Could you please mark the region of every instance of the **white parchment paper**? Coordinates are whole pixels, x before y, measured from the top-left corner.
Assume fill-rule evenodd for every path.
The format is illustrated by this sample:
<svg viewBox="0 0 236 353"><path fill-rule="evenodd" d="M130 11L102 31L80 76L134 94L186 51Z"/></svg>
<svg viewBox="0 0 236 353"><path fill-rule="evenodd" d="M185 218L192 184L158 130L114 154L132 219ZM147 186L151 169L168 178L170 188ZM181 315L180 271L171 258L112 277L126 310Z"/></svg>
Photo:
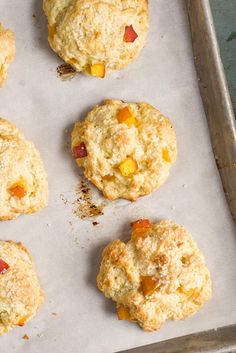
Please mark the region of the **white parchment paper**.
<svg viewBox="0 0 236 353"><path fill-rule="evenodd" d="M21 216L17 220L0 223L0 238L24 242L32 253L46 297L45 303L35 318L24 327L15 329L0 339L0 353L109 353L236 322L236 239L234 226L229 213L213 157L206 121L198 89L194 66L186 11L182 0L150 0L151 29L147 45L138 60L124 71L110 75L104 80L78 75L71 81L63 82L56 76L56 68L61 62L48 46L47 40L46 19L42 13L42 0L0 0L0 18L4 25L13 29L16 37L17 56L9 71L8 81L0 93L0 115L12 121L23 131L27 138L33 140L40 151L45 163L49 178L50 194L49 206L41 212L30 216ZM82 221L72 214L72 205L63 203L62 198L72 201L76 199L75 190L80 174L70 155L68 145L70 128L77 119L83 119L87 111L105 98L116 98L128 101L146 101L157 107L173 121L177 134L179 153L178 159L166 184L150 196L131 203L122 200L107 204L104 215L98 219L99 224L95 228L90 221ZM168 322L159 332L145 333L134 324L118 321L114 303L104 298L96 287L96 276L98 271L101 252L105 244L118 237L124 239L128 234L128 222L142 217L154 220L169 218L184 225L193 235L204 254L212 275L214 291L213 298L197 315L183 322ZM27 342L21 338L26 332L30 338Z"/></svg>

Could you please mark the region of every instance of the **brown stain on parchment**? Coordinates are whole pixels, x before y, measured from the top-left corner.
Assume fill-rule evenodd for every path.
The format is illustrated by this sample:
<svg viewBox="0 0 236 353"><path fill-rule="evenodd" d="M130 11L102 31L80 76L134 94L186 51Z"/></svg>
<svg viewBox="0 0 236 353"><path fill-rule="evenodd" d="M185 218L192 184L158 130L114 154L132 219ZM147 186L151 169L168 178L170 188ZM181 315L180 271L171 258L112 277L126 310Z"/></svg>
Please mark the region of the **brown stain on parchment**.
<svg viewBox="0 0 236 353"><path fill-rule="evenodd" d="M83 220L87 220L91 219L93 227L94 226L98 226L99 222L93 218L104 215L103 210L107 203L103 202L102 202L98 204L93 201L92 196L92 191L89 186L86 182L82 180L78 184L75 189L75 197L74 201L69 200L66 198L64 194L60 194L60 198L64 204L65 205L73 206L72 207L72 211L73 215ZM69 223L72 229L72 225L73 225L71 221L69 221Z"/></svg>
<svg viewBox="0 0 236 353"><path fill-rule="evenodd" d="M91 190L87 184L83 181L80 181L76 188L76 200L72 203L73 207L73 214L81 219L87 219L100 216L104 214L103 211L105 204L96 205L93 201L92 198L92 194ZM97 224L97 222L93 222L93 225Z"/></svg>

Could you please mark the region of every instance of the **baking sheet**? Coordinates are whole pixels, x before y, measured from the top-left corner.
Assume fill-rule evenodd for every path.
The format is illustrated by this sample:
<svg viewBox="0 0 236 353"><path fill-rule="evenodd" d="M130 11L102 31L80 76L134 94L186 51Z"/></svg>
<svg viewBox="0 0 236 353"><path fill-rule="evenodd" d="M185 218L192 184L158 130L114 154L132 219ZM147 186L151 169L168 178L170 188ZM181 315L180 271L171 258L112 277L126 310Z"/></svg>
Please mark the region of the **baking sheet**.
<svg viewBox="0 0 236 353"><path fill-rule="evenodd" d="M10 69L7 83L0 93L0 116L10 119L37 145L44 159L49 178L50 199L48 208L32 216L21 216L17 220L0 224L0 238L21 241L31 250L46 297L45 303L35 318L23 328L16 329L1 338L0 353L27 353L55 352L108 353L220 326L236 323L236 307L235 303L236 287L236 244L235 229L225 199L212 153L206 121L199 93L194 66L186 11L182 0L150 0L151 28L147 46L138 60L122 72L113 74L102 80L78 75L71 81L62 82L56 75L56 68L61 62L52 52L47 44L46 22L41 9L43 3L39 0L0 0L0 17L4 25L12 28L16 35L17 57ZM133 203L122 200L110 203L104 208L104 215L96 219L99 223L95 228L90 221L82 221L73 214L73 203L76 199L75 190L80 174L70 155L68 144L71 127L76 119L81 119L92 106L106 98L118 98L129 101L146 101L156 106L173 121L178 138L179 157L166 184L154 193ZM145 333L134 324L118 321L115 312L115 304L105 298L95 287L101 251L106 243L118 237L127 239L129 222L140 217L147 217L155 221L167 217L186 226L191 232L205 255L213 280L213 299L194 317L182 322L168 322L159 332ZM21 338L26 332L30 338L27 342ZM102 202L103 198L96 192L97 202Z"/></svg>
<svg viewBox="0 0 236 353"><path fill-rule="evenodd" d="M207 120L211 138L211 142L217 166L220 173L223 187L233 219L236 223L236 180L235 176L236 158L236 123L227 83L224 73L224 70L217 41L211 9L209 0L201 0L194 2L190 0L186 0L191 31L195 64L198 77L199 87L200 92L205 110Z"/></svg>

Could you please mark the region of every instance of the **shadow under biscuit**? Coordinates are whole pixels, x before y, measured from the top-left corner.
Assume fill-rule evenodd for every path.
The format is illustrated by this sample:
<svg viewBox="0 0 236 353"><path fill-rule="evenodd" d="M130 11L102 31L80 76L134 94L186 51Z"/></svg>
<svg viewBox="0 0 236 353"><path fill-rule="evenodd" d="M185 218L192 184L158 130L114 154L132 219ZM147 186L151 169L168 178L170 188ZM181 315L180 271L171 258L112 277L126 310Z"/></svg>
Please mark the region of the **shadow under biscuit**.
<svg viewBox="0 0 236 353"><path fill-rule="evenodd" d="M97 276L99 272L100 265L102 257L102 253L104 249L109 242L110 241L104 242L103 240L103 242L96 246L92 249L89 255L89 262L88 266L89 270L87 277L87 281L89 285L90 285L95 289L97 293L95 294L99 295L102 295L97 286ZM108 299L104 298L103 305L106 312L111 314L114 315L116 311L116 307L115 303L111 300L106 300Z"/></svg>
<svg viewBox="0 0 236 353"><path fill-rule="evenodd" d="M34 39L38 47L46 52L48 56L56 56L50 47L50 46L48 42L48 38L47 19L44 13L43 8L43 0L35 0L32 4L32 20L36 28L34 32Z"/></svg>

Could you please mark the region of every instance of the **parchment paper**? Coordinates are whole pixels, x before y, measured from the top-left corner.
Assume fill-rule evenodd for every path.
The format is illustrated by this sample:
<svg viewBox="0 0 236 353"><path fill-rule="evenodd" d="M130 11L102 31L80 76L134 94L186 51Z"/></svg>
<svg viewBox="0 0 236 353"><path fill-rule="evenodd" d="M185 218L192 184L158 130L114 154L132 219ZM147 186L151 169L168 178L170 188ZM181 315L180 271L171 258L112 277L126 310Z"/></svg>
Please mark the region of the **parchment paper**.
<svg viewBox="0 0 236 353"><path fill-rule="evenodd" d="M42 0L0 0L0 17L4 25L13 29L16 36L17 56L9 71L9 77L5 87L0 92L0 115L12 121L23 131L27 138L33 140L41 153L48 173L50 190L49 206L41 212L30 216L21 216L17 220L0 223L0 238L24 242L32 253L46 297L45 303L35 318L23 328L17 328L0 338L0 353L6 353L107 353L129 348L236 322L236 244L235 229L229 213L211 149L206 121L198 89L193 60L186 11L182 0L150 0L151 29L147 45L138 60L124 71L110 75L104 80L78 75L71 81L62 82L56 75L56 68L61 62L47 44L46 20L41 10ZM166 184L150 196L133 203L124 201L110 202L104 209L105 214L97 220L100 224L94 227L91 221L82 221L73 215L71 202L76 199L75 190L80 173L70 155L68 144L72 124L78 119L83 119L87 111L105 98L117 98L129 101L146 101L157 107L173 121L177 134L179 153L178 159ZM129 231L128 222L143 217L148 217L154 221L164 218L169 218L184 225L193 235L204 254L212 275L214 291L213 298L197 315L183 322L168 322L159 332L145 333L134 324L118 321L114 303L104 298L95 286L102 248L114 238L126 239ZM27 342L21 338L26 332L30 338ZM98 201L104 201L99 194Z"/></svg>

